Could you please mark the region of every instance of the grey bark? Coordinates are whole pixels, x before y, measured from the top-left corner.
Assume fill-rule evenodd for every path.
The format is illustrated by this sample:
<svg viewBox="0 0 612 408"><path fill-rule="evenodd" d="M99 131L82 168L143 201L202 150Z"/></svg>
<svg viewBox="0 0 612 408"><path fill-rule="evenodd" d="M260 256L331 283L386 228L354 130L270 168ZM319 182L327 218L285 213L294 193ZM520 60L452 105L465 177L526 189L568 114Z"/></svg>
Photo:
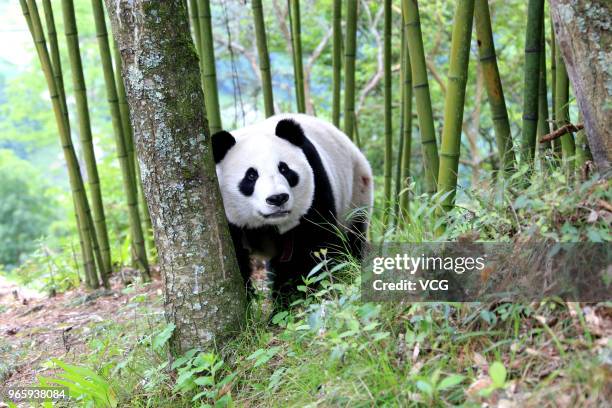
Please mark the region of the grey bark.
<svg viewBox="0 0 612 408"><path fill-rule="evenodd" d="M574 0L551 0L551 11L557 43L563 55L567 70L580 110L583 114L585 128L590 148L597 165L602 172L609 171L612 154L612 3L608 0L594 0L589 2Z"/></svg>
<svg viewBox="0 0 612 408"><path fill-rule="evenodd" d="M165 289L165 317L176 326L171 344L174 352L179 353L194 347L222 346L229 336L240 329L245 317L246 292L238 269L218 187L200 81L197 58L189 29L187 9L183 0L152 1L142 0L106 0L114 35L121 51L122 69L132 120L136 148L145 195L149 206Z"/></svg>

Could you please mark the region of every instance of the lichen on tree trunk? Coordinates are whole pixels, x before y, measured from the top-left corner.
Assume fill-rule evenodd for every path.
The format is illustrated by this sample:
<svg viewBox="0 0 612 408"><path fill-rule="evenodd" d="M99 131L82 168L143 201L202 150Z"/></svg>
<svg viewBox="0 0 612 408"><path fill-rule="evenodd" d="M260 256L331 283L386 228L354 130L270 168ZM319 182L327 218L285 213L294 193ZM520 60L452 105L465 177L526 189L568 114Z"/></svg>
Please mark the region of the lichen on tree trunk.
<svg viewBox="0 0 612 408"><path fill-rule="evenodd" d="M596 163L602 172L609 170L612 157L612 3L608 0L595 0L588 2L573 0L551 0L551 11L557 43L563 55L568 74L581 112L584 118L584 124L590 148Z"/></svg>
<svg viewBox="0 0 612 408"><path fill-rule="evenodd" d="M105 0L111 19L114 36L120 49L128 102L132 113L132 124L145 195L150 209L161 272L164 279L166 318L176 326L172 342L173 351L180 352L196 347L221 346L228 336L238 331L243 321L246 302L244 285L238 271L217 182L210 144L208 125L203 109L204 104L197 58L189 30L187 9L183 0L152 1L140 0Z"/></svg>

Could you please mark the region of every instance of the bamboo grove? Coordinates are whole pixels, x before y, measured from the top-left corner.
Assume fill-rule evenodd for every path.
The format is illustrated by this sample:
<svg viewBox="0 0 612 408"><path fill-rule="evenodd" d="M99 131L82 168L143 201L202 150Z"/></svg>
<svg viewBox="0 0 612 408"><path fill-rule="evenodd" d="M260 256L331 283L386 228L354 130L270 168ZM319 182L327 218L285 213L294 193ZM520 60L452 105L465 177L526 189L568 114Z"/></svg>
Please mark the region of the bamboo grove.
<svg viewBox="0 0 612 408"><path fill-rule="evenodd" d="M513 141L494 39L494 32L488 0L455 0L454 13L441 129L436 129L430 87L430 72L426 57L429 51L424 45L423 31L439 29L422 25L418 0L384 0L381 4L384 20L382 60L382 101L384 117L380 124L384 138L383 189L376 206L381 215L383 230L402 228L410 222L409 200L412 190L410 167L420 166L419 189L439 199L438 217L455 206L466 90L470 70L480 68L491 114L500 170L493 176L501 180L509 178L522 167L528 169L526 179L537 170L544 171L545 163L565 167L569 175L590 158L584 131L573 134L577 127L570 124L568 107L570 95L568 75L551 26L545 27L545 0L529 0L525 26L524 72L521 140ZM75 100L77 125L70 123L65 89L56 29L54 10L50 0L42 0L44 24L36 0L20 0L24 16L30 30L47 84L69 175L87 286L108 286L108 277L112 272L111 255L103 201L93 145L88 102L82 64L73 0L61 0L61 12ZM121 70L120 52L108 34L103 0L90 0L118 160L121 169L125 206L129 221L133 266L139 269L145 281L149 278L149 255L153 248L150 219L142 191ZM361 36L358 23L363 3L358 0L331 0L331 18L330 113L330 120L361 147L357 117L357 75ZM211 133L223 129L217 77L211 6L210 0L186 0L195 49L199 57L206 115ZM267 118L278 111L274 95L274 72L268 47L265 1L251 0L250 5L264 112ZM289 38L286 52L293 64L295 112L307 112L308 98L302 40L302 1L286 0ZM413 163L412 140L416 134L421 148L420 163ZM71 135L78 132L84 170L77 159ZM399 39L399 69L393 69L393 38ZM399 89L398 109L394 108L393 89ZM471 55L471 44L477 44L477 55ZM546 136L556 131L563 133L552 139ZM548 54L545 39L550 38Z"/></svg>
<svg viewBox="0 0 612 408"><path fill-rule="evenodd" d="M61 0L61 10L73 85L78 129L85 167L82 171L72 139L70 120L63 76L55 22L54 10L50 0L42 0L45 24L43 24L36 0L20 0L23 13L34 42L41 67L45 76L58 130L60 141L65 157L73 199L85 274L85 281L88 287L95 288L100 286L109 287L109 276L112 272L111 255L103 202L92 139L89 110L73 1ZM102 0L93 0L91 2L107 94L116 144L117 154L121 169L126 207L129 217L132 264L140 270L143 281L150 278L147 252L145 246L145 237L151 233L149 220L142 221L149 214L138 209L138 184L137 167L131 134L131 127L122 82L116 80ZM88 182L88 190L84 182L85 174Z"/></svg>

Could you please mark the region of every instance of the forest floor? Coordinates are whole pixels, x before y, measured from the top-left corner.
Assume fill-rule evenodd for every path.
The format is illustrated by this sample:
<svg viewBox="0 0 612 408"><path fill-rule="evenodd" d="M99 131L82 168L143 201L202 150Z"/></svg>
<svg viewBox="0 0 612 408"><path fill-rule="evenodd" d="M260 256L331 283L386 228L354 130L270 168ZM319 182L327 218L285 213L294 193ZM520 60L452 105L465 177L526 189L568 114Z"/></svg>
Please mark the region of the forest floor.
<svg viewBox="0 0 612 408"><path fill-rule="evenodd" d="M126 288L118 274L111 279L111 290L100 289L93 291L86 291L83 287L50 297L23 287L20 287L0 276L0 382L7 386L30 386L38 383L37 375L48 375L50 369L45 363L51 358L59 358L65 361L82 361L84 353L88 352L87 343L100 332L109 321L129 327L130 323L142 318L143 310L148 315L161 314L161 283L158 278L149 284Z"/></svg>

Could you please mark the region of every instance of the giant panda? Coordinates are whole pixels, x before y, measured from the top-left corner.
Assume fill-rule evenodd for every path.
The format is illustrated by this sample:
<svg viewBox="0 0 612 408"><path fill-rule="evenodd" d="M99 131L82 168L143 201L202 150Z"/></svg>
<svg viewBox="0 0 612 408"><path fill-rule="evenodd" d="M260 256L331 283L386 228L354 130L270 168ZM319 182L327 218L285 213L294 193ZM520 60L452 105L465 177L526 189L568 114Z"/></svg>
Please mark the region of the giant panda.
<svg viewBox="0 0 612 408"><path fill-rule="evenodd" d="M284 309L296 294L296 289L303 279L321 260L316 254L327 247L326 257L334 260L334 254L347 251L357 258L361 257L373 201L373 180L371 168L366 158L344 133L328 122L303 114L280 114L268 118L262 122L230 132L222 131L212 136L212 147L220 189L240 270L251 296L252 294L250 255L266 257L272 296L277 305Z"/></svg>

